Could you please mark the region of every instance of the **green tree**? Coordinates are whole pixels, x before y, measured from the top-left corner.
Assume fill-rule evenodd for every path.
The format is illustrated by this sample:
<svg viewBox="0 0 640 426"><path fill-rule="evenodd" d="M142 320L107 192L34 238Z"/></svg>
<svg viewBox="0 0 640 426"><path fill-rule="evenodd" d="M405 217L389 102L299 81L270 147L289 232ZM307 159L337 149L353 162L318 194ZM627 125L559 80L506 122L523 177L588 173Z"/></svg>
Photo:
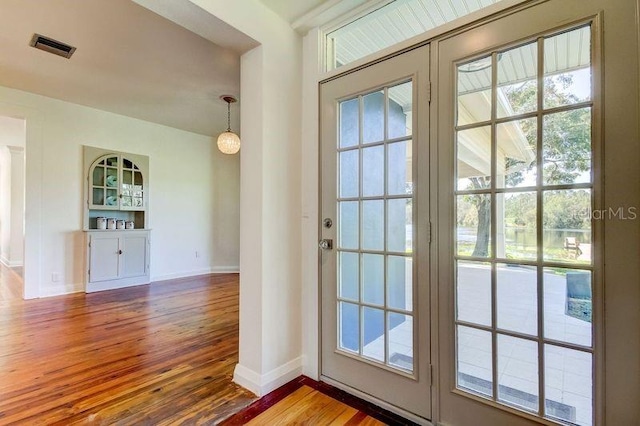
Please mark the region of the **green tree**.
<svg viewBox="0 0 640 426"><path fill-rule="evenodd" d="M591 169L591 108L581 108L547 115L543 119L542 146L544 184L549 185L574 183L579 176ZM559 229L576 229L588 227L588 222L583 210L589 207L589 197L586 191L557 191L545 198L544 227ZM491 206L489 195L476 195L469 198L477 213L477 237L472 256L487 257L489 252ZM574 94L566 89L572 85L572 77L569 73L545 79L544 91L545 107L549 108L575 103L580 101ZM537 83L529 81L519 85L507 86L501 89L511 105L515 113L527 112L537 110ZM514 186L522 182L526 174L537 168L535 161L528 164L508 157L504 165L508 172L505 179L508 186ZM520 127L530 146L535 147L537 139L537 120L520 120ZM481 189L489 187L490 181L488 177L475 177L469 179L469 189ZM523 210L518 212L509 212L509 216L518 218L522 225L534 218L536 213ZM515 205L511 208L525 207Z"/></svg>

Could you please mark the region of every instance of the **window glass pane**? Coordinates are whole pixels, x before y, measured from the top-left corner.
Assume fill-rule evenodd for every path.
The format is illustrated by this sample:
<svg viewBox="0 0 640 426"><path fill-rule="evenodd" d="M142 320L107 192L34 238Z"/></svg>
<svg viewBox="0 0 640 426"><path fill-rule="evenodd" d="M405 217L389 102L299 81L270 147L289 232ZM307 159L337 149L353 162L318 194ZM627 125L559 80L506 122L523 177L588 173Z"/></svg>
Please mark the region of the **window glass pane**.
<svg viewBox="0 0 640 426"><path fill-rule="evenodd" d="M412 281L412 258L400 256L387 256L387 303L390 308L401 309L411 311L412 307L413 288Z"/></svg>
<svg viewBox="0 0 640 426"><path fill-rule="evenodd" d="M499 124L496 127L497 149L497 166L496 187L501 188L509 188L531 186L536 186L536 156L537 122L535 118L520 120Z"/></svg>
<svg viewBox="0 0 640 426"><path fill-rule="evenodd" d="M371 201L362 201L362 250L376 250L380 251L384 250L384 200L375 200Z"/></svg>
<svg viewBox="0 0 640 426"><path fill-rule="evenodd" d="M362 352L365 356L384 362L385 358L385 348L384 317L384 311L379 309L363 307L363 350Z"/></svg>
<svg viewBox="0 0 640 426"><path fill-rule="evenodd" d="M548 417L553 418L580 425L592 425L592 354L547 344L545 348L545 409Z"/></svg>
<svg viewBox="0 0 640 426"><path fill-rule="evenodd" d="M491 83L492 73L491 56L487 56L474 61L458 65L457 70L457 125L460 126L490 120L492 100L491 95Z"/></svg>
<svg viewBox="0 0 640 426"><path fill-rule="evenodd" d="M545 71L544 82L544 107L549 108L591 100L591 36L590 26L577 29L547 38L544 42L544 67Z"/></svg>
<svg viewBox="0 0 640 426"><path fill-rule="evenodd" d="M491 126L485 126L457 132L457 190L464 190L481 189L490 187L491 168Z"/></svg>
<svg viewBox="0 0 640 426"><path fill-rule="evenodd" d="M358 301L359 289L359 256L357 253L341 252L339 254L339 298L350 299Z"/></svg>
<svg viewBox="0 0 640 426"><path fill-rule="evenodd" d="M404 141L390 144L388 146L387 168L388 172L388 195L401 195L413 193L412 164L412 141Z"/></svg>
<svg viewBox="0 0 640 426"><path fill-rule="evenodd" d="M497 326L501 329L537 336L538 307L537 284L537 267L509 264L496 264L497 278Z"/></svg>
<svg viewBox="0 0 640 426"><path fill-rule="evenodd" d="M347 249L359 249L359 210L357 201L352 201L350 202L339 202L340 221L339 222L339 247Z"/></svg>
<svg viewBox="0 0 640 426"><path fill-rule="evenodd" d="M591 190L584 189L568 190L546 191L543 194L543 252L545 260L557 261L582 264L588 264L592 261L591 238L591 222L590 218L591 200Z"/></svg>
<svg viewBox="0 0 640 426"><path fill-rule="evenodd" d="M390 139L408 136L412 135L412 81L388 88L389 101L388 106L388 138Z"/></svg>
<svg viewBox="0 0 640 426"><path fill-rule="evenodd" d="M531 112L537 110L537 43L533 42L523 46L497 54L498 77L497 104L497 114L498 118Z"/></svg>
<svg viewBox="0 0 640 426"><path fill-rule="evenodd" d="M501 258L535 260L537 256L537 197L536 192L523 192L519 193L500 193L496 195L496 224L497 228L496 243L497 256Z"/></svg>
<svg viewBox="0 0 640 426"><path fill-rule="evenodd" d="M358 305L343 302L339 302L338 309L339 307L339 329L340 333L339 338L339 348L349 350L355 352L359 351L360 334L359 333L359 309Z"/></svg>
<svg viewBox="0 0 640 426"><path fill-rule="evenodd" d="M409 371L413 371L413 323L412 316L389 312L388 315L389 356L389 364L396 367Z"/></svg>
<svg viewBox="0 0 640 426"><path fill-rule="evenodd" d="M545 185L584 183L591 182L591 108L584 108L547 115L544 117L543 132L543 178Z"/></svg>
<svg viewBox="0 0 640 426"><path fill-rule="evenodd" d="M458 320L487 326L491 326L492 322L491 303L491 265L486 263L462 261L458 261L457 266L456 295L457 317Z"/></svg>
<svg viewBox="0 0 640 426"><path fill-rule="evenodd" d="M384 146L383 145L362 149L362 157L363 161L362 166L362 178L363 196L380 196L384 195L384 164L385 160L384 153Z"/></svg>
<svg viewBox="0 0 640 426"><path fill-rule="evenodd" d="M538 344L532 341L498 334L498 400L528 411L538 412L539 400L538 373Z"/></svg>
<svg viewBox="0 0 640 426"><path fill-rule="evenodd" d="M412 199L389 199L388 204L387 233L387 250L393 252L398 252L409 253L412 249Z"/></svg>
<svg viewBox="0 0 640 426"><path fill-rule="evenodd" d="M368 143L380 141L384 140L384 91L380 91L371 93L363 97L363 143Z"/></svg>
<svg viewBox="0 0 640 426"><path fill-rule="evenodd" d="M492 365L492 340L490 332L485 331L463 326L457 326L457 387L482 395L491 397L493 393Z"/></svg>
<svg viewBox="0 0 640 426"><path fill-rule="evenodd" d="M340 105L340 128L339 132L340 140L339 144L341 148L344 148L358 145L359 139L359 98L341 102Z"/></svg>
<svg viewBox="0 0 640 426"><path fill-rule="evenodd" d="M339 177L340 197L344 198L351 197L357 197L359 193L359 150L351 150L339 153L340 161L340 173Z"/></svg>
<svg viewBox="0 0 640 426"><path fill-rule="evenodd" d="M476 195L467 195L457 196L457 216L456 223L457 255L481 257L489 257L491 253L491 197L487 194L480 194Z"/></svg>
<svg viewBox="0 0 640 426"><path fill-rule="evenodd" d="M362 255L362 302L377 305L384 305L384 256L375 254L365 254Z"/></svg>
<svg viewBox="0 0 640 426"><path fill-rule="evenodd" d="M552 268L544 268L544 334L545 338L591 347L592 343L592 280L590 271L570 269Z"/></svg>

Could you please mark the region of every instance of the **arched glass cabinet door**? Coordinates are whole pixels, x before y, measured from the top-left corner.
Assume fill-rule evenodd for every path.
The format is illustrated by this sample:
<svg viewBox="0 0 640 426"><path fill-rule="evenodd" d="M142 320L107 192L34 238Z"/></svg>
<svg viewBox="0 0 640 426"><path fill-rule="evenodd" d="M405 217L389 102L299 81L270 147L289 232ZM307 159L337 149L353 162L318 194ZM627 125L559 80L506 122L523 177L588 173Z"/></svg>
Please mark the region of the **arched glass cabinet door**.
<svg viewBox="0 0 640 426"><path fill-rule="evenodd" d="M130 160L123 157L122 159L121 210L144 210L144 178L142 173L138 166Z"/></svg>
<svg viewBox="0 0 640 426"><path fill-rule="evenodd" d="M118 155L108 155L100 158L95 162L90 171L90 191L89 198L90 208L95 208L111 210L115 210L119 209L119 193L118 189L119 179L119 165L120 163Z"/></svg>
<svg viewBox="0 0 640 426"><path fill-rule="evenodd" d="M112 210L130 210L135 211L144 210L144 178L141 170L135 163L119 155L110 154L98 158L91 167L89 174L90 183L89 204L89 209Z"/></svg>

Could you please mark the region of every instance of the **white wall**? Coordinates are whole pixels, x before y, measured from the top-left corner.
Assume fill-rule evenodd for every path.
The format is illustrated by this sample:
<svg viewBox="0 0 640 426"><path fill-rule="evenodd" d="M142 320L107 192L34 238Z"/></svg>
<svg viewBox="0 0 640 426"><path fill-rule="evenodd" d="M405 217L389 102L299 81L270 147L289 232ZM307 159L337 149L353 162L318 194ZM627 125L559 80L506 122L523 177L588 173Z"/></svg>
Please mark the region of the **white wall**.
<svg viewBox="0 0 640 426"><path fill-rule="evenodd" d="M212 138L0 86L0 112L21 113L27 119L26 172L26 237L25 280L26 297L46 296L83 290L84 248L82 228L83 208L82 144L150 156L150 172L149 223L151 229L151 279L156 280L219 271L238 270L239 230L238 212L239 198L238 188L239 162L236 157L219 154ZM52 273L59 274L60 282L52 282Z"/></svg>
<svg viewBox="0 0 640 426"><path fill-rule="evenodd" d="M21 119L4 116L0 116L0 259L6 266L21 266L23 262L23 252L24 234L23 230L24 218L24 148L26 136L25 121Z"/></svg>
<svg viewBox="0 0 640 426"><path fill-rule="evenodd" d="M234 377L238 383L261 395L296 377L302 372L301 345L302 336L300 299L301 295L301 257L300 252L301 230L300 150L301 140L301 39L286 22L257 0L190 0L195 4L259 42L260 46L241 56L241 132L243 143L241 151L241 234L240 265L241 271L240 294L240 358Z"/></svg>

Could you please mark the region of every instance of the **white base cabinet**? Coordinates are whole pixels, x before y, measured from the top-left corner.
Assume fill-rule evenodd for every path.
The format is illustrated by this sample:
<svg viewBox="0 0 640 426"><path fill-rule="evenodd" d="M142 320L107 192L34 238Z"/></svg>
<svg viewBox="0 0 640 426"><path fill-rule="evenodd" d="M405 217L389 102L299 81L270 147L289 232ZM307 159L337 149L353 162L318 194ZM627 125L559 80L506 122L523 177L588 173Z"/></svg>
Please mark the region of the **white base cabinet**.
<svg viewBox="0 0 640 426"><path fill-rule="evenodd" d="M150 230L88 230L85 235L86 239L88 266L86 278L86 292L93 292L150 283L149 261L150 235Z"/></svg>

